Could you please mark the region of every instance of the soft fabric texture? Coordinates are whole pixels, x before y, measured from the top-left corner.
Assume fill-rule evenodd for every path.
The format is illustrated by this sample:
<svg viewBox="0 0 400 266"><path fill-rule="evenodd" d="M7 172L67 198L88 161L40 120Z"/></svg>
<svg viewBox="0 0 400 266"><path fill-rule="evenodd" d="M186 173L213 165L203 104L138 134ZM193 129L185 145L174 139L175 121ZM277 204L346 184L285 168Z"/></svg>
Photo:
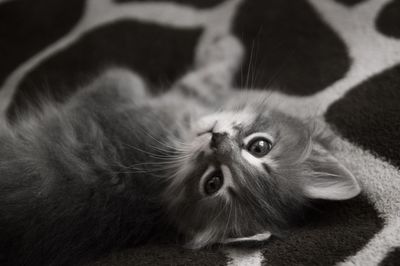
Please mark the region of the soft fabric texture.
<svg viewBox="0 0 400 266"><path fill-rule="evenodd" d="M319 207L320 213L306 226L283 239L272 238L262 243L210 248L198 251L188 250L166 241L157 241L141 247L122 250L100 259L91 265L364 265L400 265L400 171L399 139L400 117L400 69L399 0L393 0L224 0L151 1L107 0L7 0L0 2L0 55L0 103L1 119L7 117L12 121L36 104L41 95L51 96L56 102L62 102L105 68L111 65L128 67L139 73L159 93L188 71L211 60L202 53L211 41L221 35L232 34L241 40L246 50L246 57L236 79L236 87L252 87L278 91L271 98L279 109L299 117L320 116L339 135L337 157L348 166L360 181L364 191L362 195L350 201L324 204Z"/></svg>

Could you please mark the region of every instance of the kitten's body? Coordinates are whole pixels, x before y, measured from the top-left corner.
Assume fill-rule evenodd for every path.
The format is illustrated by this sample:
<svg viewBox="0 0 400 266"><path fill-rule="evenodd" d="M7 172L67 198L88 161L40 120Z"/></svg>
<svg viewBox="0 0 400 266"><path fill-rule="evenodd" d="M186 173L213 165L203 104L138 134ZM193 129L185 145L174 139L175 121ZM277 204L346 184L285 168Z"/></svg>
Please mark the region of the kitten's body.
<svg viewBox="0 0 400 266"><path fill-rule="evenodd" d="M148 238L154 230L170 222L187 236L191 246L196 248L218 242L229 242L231 238L247 237L270 231L277 234L287 228L311 198L346 199L359 194L359 186L350 173L318 143L320 134L314 134L307 124L268 108L266 95L262 92L243 93L227 90L238 59L226 58L186 76L166 94L149 97L138 78L124 70L112 70L74 96L64 106L48 107L46 111L34 118L24 119L12 128L2 130L0 137L0 249L6 251L5 263L12 265L56 265L75 264L85 257L131 241L138 243ZM273 145L267 155L257 158L251 155L245 146L248 138L261 133L272 139ZM223 175L216 184L209 183L209 173Z"/></svg>
<svg viewBox="0 0 400 266"><path fill-rule="evenodd" d="M0 141L1 150L0 159L0 235L1 251L8 250L7 262L12 265L54 265L73 264L78 259L94 252L122 245L128 241L139 242L147 237L160 215L160 194L161 182L146 171L152 165L137 167L132 166L155 161L146 153L139 152L135 149L149 150L148 132L140 129L151 130L157 139L163 139L164 131L159 129L161 125L154 122L152 112L148 112L145 106L139 107L131 104L131 100L111 91L118 88L111 87L109 92L88 90L76 96L65 106L49 109L38 118L32 118L9 132L3 132Z"/></svg>
<svg viewBox="0 0 400 266"><path fill-rule="evenodd" d="M60 265L77 263L81 258L100 253L110 248L147 240L153 232L166 224L162 195L168 182L166 178L173 170L167 166L176 153L170 141L182 137L180 128L188 124L188 118L196 119L197 115L212 111L211 106L176 90L158 97L147 97L141 83L136 76L125 70L117 69L110 71L73 97L65 104L57 106L46 104L42 113L22 119L13 128L3 129L0 136L0 248L6 257L2 263L13 265Z"/></svg>

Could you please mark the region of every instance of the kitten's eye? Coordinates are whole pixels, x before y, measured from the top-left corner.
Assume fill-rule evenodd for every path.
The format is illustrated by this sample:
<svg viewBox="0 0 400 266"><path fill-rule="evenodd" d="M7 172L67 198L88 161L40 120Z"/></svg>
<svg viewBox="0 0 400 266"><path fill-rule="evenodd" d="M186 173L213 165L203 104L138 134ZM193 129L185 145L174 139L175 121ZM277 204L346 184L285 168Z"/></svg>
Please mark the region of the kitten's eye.
<svg viewBox="0 0 400 266"><path fill-rule="evenodd" d="M252 155L259 158L264 156L268 154L272 147L272 144L268 139L264 138L256 138L248 144L247 149Z"/></svg>
<svg viewBox="0 0 400 266"><path fill-rule="evenodd" d="M214 194L219 191L223 184L223 176L221 171L214 171L209 175L205 181L204 186L204 192L209 196Z"/></svg>

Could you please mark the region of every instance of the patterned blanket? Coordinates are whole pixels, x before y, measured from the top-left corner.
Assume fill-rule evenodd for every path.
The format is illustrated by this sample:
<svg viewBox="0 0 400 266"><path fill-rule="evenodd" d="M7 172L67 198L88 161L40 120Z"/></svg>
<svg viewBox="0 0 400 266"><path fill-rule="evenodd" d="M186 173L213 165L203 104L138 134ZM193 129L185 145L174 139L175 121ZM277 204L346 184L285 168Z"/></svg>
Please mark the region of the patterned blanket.
<svg viewBox="0 0 400 266"><path fill-rule="evenodd" d="M274 89L281 108L286 112L300 117L319 116L339 134L339 149L337 155L357 176L363 187L363 194L351 201L323 204L319 217L284 239L273 238L257 245L241 245L225 247L215 247L197 251L187 250L177 245L161 241L112 253L96 261L93 265L343 265L400 265L400 11L400 0L152 0L0 0L0 118L12 120L30 109L43 94L59 102L63 101L104 68L111 65L128 67L141 74L155 90L163 90L202 60L201 51L216 37L228 34L236 36L246 49L245 59L236 79L236 86L269 90Z"/></svg>

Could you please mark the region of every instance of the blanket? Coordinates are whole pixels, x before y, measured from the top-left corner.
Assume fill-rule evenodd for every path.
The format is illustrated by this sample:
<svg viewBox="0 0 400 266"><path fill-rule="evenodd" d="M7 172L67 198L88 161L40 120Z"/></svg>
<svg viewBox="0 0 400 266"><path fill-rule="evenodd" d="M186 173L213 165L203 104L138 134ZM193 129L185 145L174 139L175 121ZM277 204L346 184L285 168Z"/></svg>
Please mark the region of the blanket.
<svg viewBox="0 0 400 266"><path fill-rule="evenodd" d="M245 49L245 56L240 71L236 74L235 86L276 91L276 99L285 112L299 117L318 116L333 129L339 137L337 157L347 165L360 181L363 191L360 196L345 202L328 202L321 206L320 216L284 238L272 238L256 245L239 245L192 250L185 249L174 243L160 241L107 254L90 265L338 265L400 265L400 10L400 0L145 0L0 0L0 118L12 121L35 107L43 95L58 102L64 101L105 68L113 65L126 67L139 73L154 91L163 91L202 60L201 52L214 39L227 34L237 37Z"/></svg>

